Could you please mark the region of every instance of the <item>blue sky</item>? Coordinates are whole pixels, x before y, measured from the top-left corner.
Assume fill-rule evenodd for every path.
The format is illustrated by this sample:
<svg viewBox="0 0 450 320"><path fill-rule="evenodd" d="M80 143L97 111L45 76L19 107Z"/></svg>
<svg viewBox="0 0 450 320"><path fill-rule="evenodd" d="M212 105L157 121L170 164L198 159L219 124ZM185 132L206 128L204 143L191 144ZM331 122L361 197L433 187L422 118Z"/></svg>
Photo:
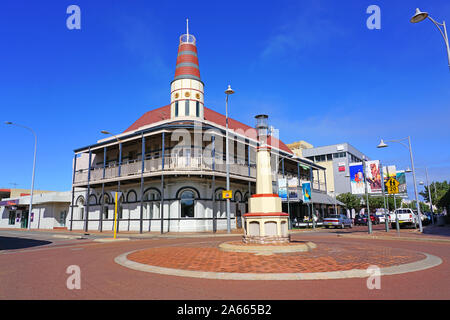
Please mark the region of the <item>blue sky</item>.
<svg viewBox="0 0 450 320"><path fill-rule="evenodd" d="M86 1L37 1L9 0L2 3L0 14L0 97L1 115L0 188L16 187L29 188L31 180L33 141L32 134L21 128L3 125L3 121L13 121L33 128L38 133L38 150L35 188L49 190L69 190L71 186L73 149L94 143L103 136L98 131L121 132L148 110L169 104L170 82L174 76L178 38L185 30L185 19L189 17L191 33L197 38L201 76L205 84L205 105L224 114L225 100L223 92L230 83L236 92L230 99L230 116L250 125L254 124L254 114L269 113L270 124L280 129L280 137L287 143L303 139L317 146L348 142L372 158L403 168L409 165L408 150L396 143L385 149L375 149L380 139L398 139L411 135L416 167L428 166L431 180L450 180L450 76L443 38L429 20L414 25L408 22L417 7L429 12L436 21L450 20L450 2L442 0L416 1L335 1L331 0L287 1L227 1L225 5L218 1ZM68 30L66 26L66 7L76 3L81 9L81 30ZM381 8L381 30L370 30L366 27L367 7L374 4ZM424 180L424 170L418 169L418 180Z"/></svg>

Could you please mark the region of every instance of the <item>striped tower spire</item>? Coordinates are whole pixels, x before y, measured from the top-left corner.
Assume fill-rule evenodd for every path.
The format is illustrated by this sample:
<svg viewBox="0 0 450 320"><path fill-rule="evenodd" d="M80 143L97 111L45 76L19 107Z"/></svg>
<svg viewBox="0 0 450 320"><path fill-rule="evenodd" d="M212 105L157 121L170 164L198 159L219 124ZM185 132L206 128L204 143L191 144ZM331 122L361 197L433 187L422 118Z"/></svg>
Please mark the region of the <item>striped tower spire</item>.
<svg viewBox="0 0 450 320"><path fill-rule="evenodd" d="M204 89L204 85L201 80L200 75L198 59L196 43L196 39L189 31L188 19L186 19L186 34L180 35L179 42L178 53L176 63L175 75L174 79L171 83L171 118L186 117L192 117L203 118Z"/></svg>
<svg viewBox="0 0 450 320"><path fill-rule="evenodd" d="M175 76L174 80L181 79L193 79L201 81L199 68L198 57L197 53L196 40L193 35L189 34L188 20L187 18L186 34L182 35L179 42L178 53L176 64Z"/></svg>

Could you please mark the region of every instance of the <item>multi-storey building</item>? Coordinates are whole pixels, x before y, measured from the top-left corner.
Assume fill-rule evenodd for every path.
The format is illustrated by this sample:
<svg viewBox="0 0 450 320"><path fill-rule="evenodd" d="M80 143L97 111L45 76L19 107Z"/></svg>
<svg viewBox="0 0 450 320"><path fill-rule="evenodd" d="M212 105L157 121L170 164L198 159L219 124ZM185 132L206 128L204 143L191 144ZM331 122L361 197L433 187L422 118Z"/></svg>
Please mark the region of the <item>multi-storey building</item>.
<svg viewBox="0 0 450 320"><path fill-rule="evenodd" d="M294 153L299 156L319 164L326 169L325 179L327 187L327 191L336 195L343 193L351 192L350 180L348 176L350 163L361 162L364 156L369 161L368 157L351 145L346 143L317 147L308 146L304 144L295 143L289 145ZM314 179L320 179L321 177L315 175Z"/></svg>
<svg viewBox="0 0 450 320"><path fill-rule="evenodd" d="M133 230L143 232L154 231L163 232L223 230L227 228L226 206L222 194L226 187L225 139L227 118L223 115L204 106L204 85L200 76L195 36L185 34L180 37L174 81L171 82L170 104L147 112L122 133L99 140L95 144L75 149L73 172L72 203L67 225L70 229L99 230L113 230L114 206L113 193L120 190L118 231ZM228 117L229 137L229 166L230 188L233 192L231 202L231 216L232 228L241 227L241 215L247 212L248 199L253 194L256 180L255 151L259 144L256 129ZM273 136L268 136L268 144L272 147L274 192L277 193L277 179L281 176L298 179L299 184L312 179L316 171L324 171L323 167L309 160L297 158L285 144ZM299 200L285 204L285 211L290 213L292 217L306 214L308 208ZM317 192L326 193L325 182L312 181L312 187Z"/></svg>

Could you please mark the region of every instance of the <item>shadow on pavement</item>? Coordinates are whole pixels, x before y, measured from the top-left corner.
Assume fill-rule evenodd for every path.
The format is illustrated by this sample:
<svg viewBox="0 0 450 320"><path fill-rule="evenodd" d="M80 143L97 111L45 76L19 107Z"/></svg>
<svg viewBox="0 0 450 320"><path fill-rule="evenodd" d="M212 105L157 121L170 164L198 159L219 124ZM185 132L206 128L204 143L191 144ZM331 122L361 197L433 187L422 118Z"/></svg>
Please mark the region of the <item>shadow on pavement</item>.
<svg viewBox="0 0 450 320"><path fill-rule="evenodd" d="M0 236L0 250L10 250L27 248L46 245L51 243L51 241L46 241L29 239L12 237L6 237Z"/></svg>
<svg viewBox="0 0 450 320"><path fill-rule="evenodd" d="M433 225L423 226L423 232L424 234L433 235L450 237L450 225L441 226Z"/></svg>

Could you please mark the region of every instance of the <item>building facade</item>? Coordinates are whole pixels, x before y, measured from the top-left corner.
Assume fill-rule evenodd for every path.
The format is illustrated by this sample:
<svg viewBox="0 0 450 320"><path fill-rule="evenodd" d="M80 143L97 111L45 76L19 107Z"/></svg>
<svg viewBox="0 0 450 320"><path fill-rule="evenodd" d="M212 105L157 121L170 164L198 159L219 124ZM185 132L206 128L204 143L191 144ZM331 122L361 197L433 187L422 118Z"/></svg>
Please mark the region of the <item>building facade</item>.
<svg viewBox="0 0 450 320"><path fill-rule="evenodd" d="M330 194L337 195L344 193L351 192L350 179L345 176L349 174L349 163L361 162L364 156L368 160L370 159L364 154L348 143L341 143L332 145L317 147L313 147L293 148L293 152L326 168L326 173L325 177L327 185L327 190Z"/></svg>
<svg viewBox="0 0 450 320"><path fill-rule="evenodd" d="M114 230L114 194L119 191L117 231L161 232L214 231L227 229L226 202L221 195L226 188L226 122L229 129L229 174L232 193L231 206L231 218L232 228L239 228L242 224L242 215L248 211L248 200L255 191L256 171L256 149L260 144L256 129L237 121L204 106L204 85L200 77L196 40L191 34L185 34L180 37L174 80L170 84L170 104L147 112L122 133L102 139L91 145L74 150L72 194L70 213L66 219L70 230ZM274 193L277 193L277 182L279 177L294 178L298 180L300 187L303 182L310 181L314 191L326 194L326 186L324 182L313 180L324 168L312 161L298 158L284 143L275 137L269 136L267 141L271 148ZM300 200L287 204L286 212L290 212L291 218L305 214L307 207Z"/></svg>
<svg viewBox="0 0 450 320"><path fill-rule="evenodd" d="M65 192L57 192L35 193L33 196L33 206L31 215L29 212L30 196L21 196L0 200L0 228L27 228L29 222L31 229L66 229L67 218L69 211L71 191Z"/></svg>

